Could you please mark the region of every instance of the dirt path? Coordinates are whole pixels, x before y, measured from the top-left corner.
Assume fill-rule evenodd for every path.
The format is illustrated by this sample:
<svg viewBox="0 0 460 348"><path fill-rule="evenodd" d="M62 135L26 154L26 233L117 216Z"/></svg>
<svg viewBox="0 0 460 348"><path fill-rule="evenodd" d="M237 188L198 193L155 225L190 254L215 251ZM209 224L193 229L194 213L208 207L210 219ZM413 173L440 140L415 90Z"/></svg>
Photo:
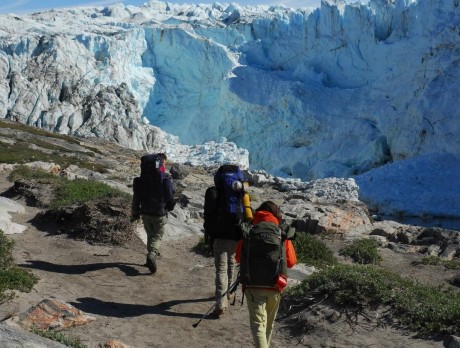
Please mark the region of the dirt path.
<svg viewBox="0 0 460 348"><path fill-rule="evenodd" d="M213 260L197 254L191 250L198 242L199 236L186 237L177 241L163 241L161 258L157 274L151 275L145 265L145 248L139 240L125 248L119 247L94 246L82 241L75 241L62 236L48 235L31 227L25 233L11 236L16 242L15 257L20 265L32 269L41 279L30 294L23 294L0 309L0 317L17 314L35 305L45 298L54 297L66 301L81 310L96 317L95 321L83 326L70 329L65 332L67 336L80 339L90 348L113 338L135 347L215 347L218 341L220 347L250 347L247 307L237 304L231 307L229 312L219 320L204 319L197 328L192 327L213 304L214 269ZM29 214L15 217L15 221L25 223L37 212L28 208Z"/></svg>
<svg viewBox="0 0 460 348"><path fill-rule="evenodd" d="M195 348L202 347L253 347L246 304L240 307L241 291L237 292L237 301L221 319L204 319L197 328L192 327L213 304L214 282L214 270L213 259L196 253L192 249L198 242L200 235L192 235L173 240L165 238L162 245L162 257L157 274L151 275L145 265L145 245L137 238L126 247L98 246L37 230L30 222L39 209L26 206L26 213L13 215L13 221L30 226L25 233L9 236L16 241L15 258L19 264L30 269L41 278L30 294L20 293L18 297L0 307L0 320L23 312L47 298L56 297L95 317L96 321L64 331L66 336L79 339L89 348L94 348L110 339L115 339L136 348L151 347ZM442 347L442 342L417 340L410 336L387 327L374 328L363 322L352 329L345 321L331 326L326 322L318 322L318 328L312 332L293 327L295 323L280 320L276 325L271 348L298 347ZM403 267L422 278L441 281L453 275L433 268L413 266L413 255L395 254L385 249L384 254L387 263L395 269ZM0 181L0 193L10 184Z"/></svg>

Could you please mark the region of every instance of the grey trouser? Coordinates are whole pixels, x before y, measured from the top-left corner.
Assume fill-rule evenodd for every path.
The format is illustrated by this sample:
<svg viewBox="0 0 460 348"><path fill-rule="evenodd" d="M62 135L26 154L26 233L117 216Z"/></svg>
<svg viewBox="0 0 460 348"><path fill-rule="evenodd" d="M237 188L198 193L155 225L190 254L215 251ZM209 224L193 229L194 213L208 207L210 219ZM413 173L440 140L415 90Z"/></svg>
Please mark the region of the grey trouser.
<svg viewBox="0 0 460 348"><path fill-rule="evenodd" d="M215 284L216 288L215 292L216 302L216 308L223 309L228 308L228 301L227 296L222 296L228 289L234 280L235 266L235 252L237 244L236 240L215 239L213 245L213 249L216 272Z"/></svg>
<svg viewBox="0 0 460 348"><path fill-rule="evenodd" d="M166 216L142 215L142 219L147 236L147 249L148 253L153 253L157 255L159 254L159 250L162 238L164 234L164 229L166 221Z"/></svg>

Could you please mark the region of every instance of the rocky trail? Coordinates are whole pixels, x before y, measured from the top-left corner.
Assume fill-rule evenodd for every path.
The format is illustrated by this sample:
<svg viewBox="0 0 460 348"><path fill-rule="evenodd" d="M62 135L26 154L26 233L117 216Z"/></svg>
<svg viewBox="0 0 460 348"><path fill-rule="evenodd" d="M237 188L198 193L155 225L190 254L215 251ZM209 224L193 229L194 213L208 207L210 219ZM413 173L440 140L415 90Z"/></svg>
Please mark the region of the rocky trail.
<svg viewBox="0 0 460 348"><path fill-rule="evenodd" d="M179 202L170 217L162 246L158 272L153 276L144 265L146 249L143 239L143 226L139 223L133 236L123 245L103 244L69 238L68 234L55 234L65 226L57 221L57 229L37 224L36 216L47 209L36 202L49 201L48 192L40 186L29 188L34 198L9 194L14 183L6 179L14 166L7 164L0 164L0 197L7 197L23 206L24 212L10 213L12 221L26 227L24 232L7 235L15 241L14 257L18 265L29 269L41 279L30 293L18 293L17 297L0 305L0 347L58 347L51 341L41 343L23 334L10 339L4 329L29 309L47 299L55 299L65 302L86 314L89 320L83 324L63 329L65 336L80 340L87 348L112 347L188 347L253 347L246 304L241 306L241 289L237 293L236 303L219 319L204 318L197 327L193 327L213 305L214 285L214 259L199 253L195 248L203 235L201 230L204 193L212 181L212 168L189 167L187 175L176 181ZM446 286L451 279L459 276L459 271L419 263L427 251L451 258L458 250L458 233L396 224L386 221L370 222L366 207L354 197L354 187L348 182L327 179L322 183L302 183L297 186L281 181L263 182L264 176L256 173L252 179L251 196L253 209L265 200L270 199L283 206L286 217L303 220L303 229L309 233L331 232L324 241L341 261L338 251L353 240L372 233L379 241L383 267L404 276L409 276L428 284ZM338 313L325 302L300 308L292 307L290 302L283 299L275 327L272 348L298 347L443 347L442 340L416 338L413 333L396 330L390 325L378 325L379 312L367 317L329 319ZM27 129L13 131L5 126L1 132L8 140L7 149L27 138L29 143L36 141L46 150L45 141L60 148L59 156L43 158L48 162L62 161L61 165L44 165L70 179L85 177L103 181L126 192L132 191L129 185L139 169L138 153L99 141L59 139L42 133L30 136ZM308 265L299 265L290 272L290 286L313 271ZM82 167L105 165L108 169L106 175ZM33 154L37 160L43 151L34 146ZM67 163L76 157L78 166ZM119 344L104 345L110 340L116 340Z"/></svg>
<svg viewBox="0 0 460 348"><path fill-rule="evenodd" d="M96 245L37 230L30 222L40 209L26 206L25 213L12 216L14 221L28 226L26 233L10 235L16 242L15 257L19 265L30 269L40 277L40 281L30 293L19 293L18 297L0 307L0 318L4 319L23 312L47 298L57 298L95 318L87 324L63 330L68 337L80 339L87 347L96 348L113 338L131 347L252 347L246 305L240 306L241 292L237 292L236 304L219 319L204 318L196 328L192 327L213 304L214 268L213 259L193 251L201 235L166 236L162 245L162 256L157 274L151 275L145 265L145 247L140 238L135 238L123 247ZM354 326L344 320L330 326L323 316L327 307L319 308L309 314L324 321L314 332L307 332L301 325L303 315L290 316L288 308L282 306L272 344L273 348L302 346L309 347L442 347L442 342L417 340L408 333L402 333L388 327L374 327L371 323L362 322ZM433 283L438 283L452 276L455 271L439 272L434 268L413 266L414 254L397 254L385 248L385 264L396 270L403 268L417 276ZM328 245L337 249L346 242L332 239ZM2 181L3 190L8 186L7 181Z"/></svg>

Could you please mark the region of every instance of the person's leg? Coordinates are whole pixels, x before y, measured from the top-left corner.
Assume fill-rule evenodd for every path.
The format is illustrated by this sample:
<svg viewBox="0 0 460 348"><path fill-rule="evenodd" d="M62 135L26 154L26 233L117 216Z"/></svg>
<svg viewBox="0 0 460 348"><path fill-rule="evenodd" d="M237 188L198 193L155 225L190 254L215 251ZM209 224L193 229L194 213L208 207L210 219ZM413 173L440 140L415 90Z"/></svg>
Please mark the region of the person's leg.
<svg viewBox="0 0 460 348"><path fill-rule="evenodd" d="M238 242L233 240L226 240L225 242L225 246L227 261L227 275L228 285L226 290L228 290L235 280L235 267L236 263L235 256L236 247ZM231 294L227 294L227 297L229 300L234 298L235 294L235 293Z"/></svg>
<svg viewBox="0 0 460 348"><path fill-rule="evenodd" d="M266 303L267 321L266 334L266 338L267 344L269 347L273 330L274 324L278 310L281 298L280 292L267 290L266 293L267 302Z"/></svg>
<svg viewBox="0 0 460 348"><path fill-rule="evenodd" d="M264 294L264 290L254 289L246 289L245 294L247 305L249 313L250 323L251 332L253 337L254 343L256 348L268 348L267 337L266 333L267 325L266 300L266 295Z"/></svg>
<svg viewBox="0 0 460 348"><path fill-rule="evenodd" d="M160 250L161 241L163 237L165 228L166 218L165 216L151 216L150 219L151 232L150 239L147 246L149 253L153 253L159 256Z"/></svg>
<svg viewBox="0 0 460 348"><path fill-rule="evenodd" d="M164 234L165 218L164 216L157 216L143 215L142 217L147 236L147 260L146 264L152 273L155 273L157 269L156 258L160 253L159 249L160 249L161 240Z"/></svg>
<svg viewBox="0 0 460 348"><path fill-rule="evenodd" d="M226 246L225 240L219 239L215 239L213 244L214 256L214 260L216 272L215 282L216 314L220 309L220 313L228 307L228 301L226 296L222 296L227 290L228 285L227 264L227 255L225 246Z"/></svg>

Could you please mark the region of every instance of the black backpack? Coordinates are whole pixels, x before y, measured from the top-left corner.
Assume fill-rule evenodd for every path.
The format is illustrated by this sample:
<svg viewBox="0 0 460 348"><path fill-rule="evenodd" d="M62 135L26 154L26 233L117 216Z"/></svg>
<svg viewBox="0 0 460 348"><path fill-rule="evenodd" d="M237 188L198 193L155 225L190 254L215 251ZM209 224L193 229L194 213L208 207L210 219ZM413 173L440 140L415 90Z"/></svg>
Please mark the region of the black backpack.
<svg viewBox="0 0 460 348"><path fill-rule="evenodd" d="M287 276L287 268L285 260L286 258L284 244L284 239L278 226L269 222L261 222L254 226L250 223L246 223L242 224L243 235L242 238L242 246L240 264L240 282L244 285L254 287L261 287L276 288L277 281L280 275Z"/></svg>
<svg viewBox="0 0 460 348"><path fill-rule="evenodd" d="M133 187L139 197L140 205L140 210L142 214L165 214L165 196L163 181L165 178L165 173L161 169L164 163L162 158L157 154L149 154L141 157L141 172L140 177L134 179Z"/></svg>

